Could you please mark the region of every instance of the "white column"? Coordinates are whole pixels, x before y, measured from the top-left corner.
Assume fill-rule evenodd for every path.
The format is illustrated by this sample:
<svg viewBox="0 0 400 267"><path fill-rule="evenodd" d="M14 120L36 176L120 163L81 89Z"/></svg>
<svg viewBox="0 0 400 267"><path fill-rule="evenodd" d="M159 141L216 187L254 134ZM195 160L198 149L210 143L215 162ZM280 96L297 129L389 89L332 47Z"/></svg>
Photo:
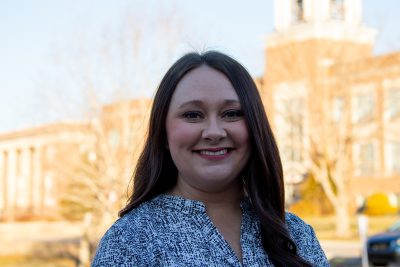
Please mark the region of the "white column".
<svg viewBox="0 0 400 267"><path fill-rule="evenodd" d="M17 159L19 161L17 164L18 168L17 173L18 173L17 178L17 186L16 199L16 203L18 207L24 210L28 209L30 202L29 204L30 187L31 187L29 179L30 175L30 152L29 148L24 148L20 150L20 153Z"/></svg>
<svg viewBox="0 0 400 267"><path fill-rule="evenodd" d="M2 213L3 214L6 207L6 199L5 199L7 195L6 186L6 173L7 169L6 164L7 164L6 160L6 152L4 151L0 151L0 213Z"/></svg>
<svg viewBox="0 0 400 267"><path fill-rule="evenodd" d="M35 171L34 164L34 155L35 151L33 147L30 147L29 150L29 172L28 170L29 175L28 177L29 185L28 190L29 188L28 197L29 205L31 212L32 215L34 211L33 209L34 205L33 193L34 187L33 189L34 183L34 169Z"/></svg>
<svg viewBox="0 0 400 267"><path fill-rule="evenodd" d="M43 151L41 146L37 146L33 148L32 153L33 151L32 160L32 191L33 209L35 214L39 214L42 212L43 204L43 194L44 196L43 187L43 182L42 163L43 165L42 159L43 159L42 155L42 151Z"/></svg>
<svg viewBox="0 0 400 267"><path fill-rule="evenodd" d="M279 31L283 31L289 28L289 27L291 23L291 6L292 0L275 0L274 3L274 25L276 30Z"/></svg>
<svg viewBox="0 0 400 267"><path fill-rule="evenodd" d="M312 21L326 21L330 19L330 0L314 0L313 3L313 16Z"/></svg>
<svg viewBox="0 0 400 267"><path fill-rule="evenodd" d="M353 26L360 26L362 22L362 0L344 0L345 18L346 25L347 24Z"/></svg>
<svg viewBox="0 0 400 267"><path fill-rule="evenodd" d="M17 155L16 150L9 149L8 152L7 177L6 181L7 187L7 200L6 198L7 206L6 208L7 212L6 214L7 220L11 221L15 219L15 207L16 193L17 185L16 187L17 165Z"/></svg>
<svg viewBox="0 0 400 267"><path fill-rule="evenodd" d="M314 16L313 11L314 13L314 0L303 0L303 8L304 16L303 14L305 21L307 21L308 22L313 20Z"/></svg>

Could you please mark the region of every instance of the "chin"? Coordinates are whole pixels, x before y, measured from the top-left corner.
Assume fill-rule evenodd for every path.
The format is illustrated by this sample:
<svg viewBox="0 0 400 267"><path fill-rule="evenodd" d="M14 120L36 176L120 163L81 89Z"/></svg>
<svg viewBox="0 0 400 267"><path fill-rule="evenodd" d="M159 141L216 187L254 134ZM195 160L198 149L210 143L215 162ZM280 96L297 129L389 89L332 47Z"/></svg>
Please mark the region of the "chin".
<svg viewBox="0 0 400 267"><path fill-rule="evenodd" d="M214 175L212 176L203 177L201 180L201 184L205 187L209 189L211 189L211 191L219 191L222 189L226 189L227 187L234 186L236 183L236 179L228 178L226 176L220 175L222 176Z"/></svg>

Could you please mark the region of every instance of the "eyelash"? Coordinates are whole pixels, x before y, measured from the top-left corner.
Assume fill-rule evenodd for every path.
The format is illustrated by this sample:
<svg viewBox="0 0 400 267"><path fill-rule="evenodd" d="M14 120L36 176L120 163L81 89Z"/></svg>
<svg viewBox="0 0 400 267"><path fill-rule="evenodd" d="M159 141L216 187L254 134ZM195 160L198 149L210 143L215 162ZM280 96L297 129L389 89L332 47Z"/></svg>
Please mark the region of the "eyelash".
<svg viewBox="0 0 400 267"><path fill-rule="evenodd" d="M196 120L197 120L203 117L203 116L201 112L189 111L190 112L185 112L182 116L186 119L191 121ZM195 116L197 117L194 117Z"/></svg>
<svg viewBox="0 0 400 267"><path fill-rule="evenodd" d="M225 111L222 115L224 117L225 117L232 119L237 119L241 117L243 117L243 113L242 110L229 110Z"/></svg>
<svg viewBox="0 0 400 267"><path fill-rule="evenodd" d="M243 111L241 110L231 109L233 110L228 110L223 112L222 115L222 117L227 119L229 121L235 121L242 117L243 117ZM203 115L201 112L195 111L188 111L181 116L189 121L197 121L205 117Z"/></svg>

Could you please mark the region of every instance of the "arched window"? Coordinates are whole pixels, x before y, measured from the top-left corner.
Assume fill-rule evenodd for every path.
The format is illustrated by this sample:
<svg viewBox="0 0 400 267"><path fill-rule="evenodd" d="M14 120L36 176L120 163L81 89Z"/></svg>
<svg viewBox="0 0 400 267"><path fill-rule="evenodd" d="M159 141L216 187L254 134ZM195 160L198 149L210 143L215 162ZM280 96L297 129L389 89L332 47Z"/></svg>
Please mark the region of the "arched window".
<svg viewBox="0 0 400 267"><path fill-rule="evenodd" d="M330 3L330 8L331 18L337 20L344 20L345 14L344 0L331 0Z"/></svg>
<svg viewBox="0 0 400 267"><path fill-rule="evenodd" d="M292 22L300 22L304 21L304 6L303 0L292 0Z"/></svg>

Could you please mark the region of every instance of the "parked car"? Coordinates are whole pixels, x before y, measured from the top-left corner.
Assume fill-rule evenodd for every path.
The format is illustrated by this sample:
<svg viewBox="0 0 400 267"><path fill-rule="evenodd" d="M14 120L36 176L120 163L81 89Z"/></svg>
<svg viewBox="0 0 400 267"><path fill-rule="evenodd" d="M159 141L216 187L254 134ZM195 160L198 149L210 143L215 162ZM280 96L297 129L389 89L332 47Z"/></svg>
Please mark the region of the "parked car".
<svg viewBox="0 0 400 267"><path fill-rule="evenodd" d="M395 264L400 266L400 220L386 231L369 237L367 241L368 257L371 264L381 266L385 266L389 264Z"/></svg>

